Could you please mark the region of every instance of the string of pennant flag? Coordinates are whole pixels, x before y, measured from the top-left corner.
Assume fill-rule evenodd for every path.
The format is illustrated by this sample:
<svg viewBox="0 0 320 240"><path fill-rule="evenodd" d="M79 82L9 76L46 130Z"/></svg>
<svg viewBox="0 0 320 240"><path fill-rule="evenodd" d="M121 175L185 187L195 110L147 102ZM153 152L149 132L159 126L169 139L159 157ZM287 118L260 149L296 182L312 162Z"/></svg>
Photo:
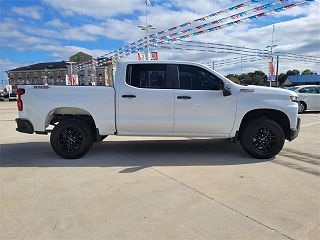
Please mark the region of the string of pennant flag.
<svg viewBox="0 0 320 240"><path fill-rule="evenodd" d="M264 57L271 57L271 54L269 50L260 49L252 48L237 46L222 44L218 44L206 42L182 41L174 44L174 45L180 46L182 50L189 48L191 48L198 51L207 49L208 50L212 49L216 49L216 52L223 53L229 53L241 55L249 55L251 54ZM298 57L303 60L318 62L320 62L320 58L318 57L306 55L288 53L277 51L274 52L275 55L280 55L284 57L296 58ZM190 43L194 43L195 44L190 44Z"/></svg>
<svg viewBox="0 0 320 240"><path fill-rule="evenodd" d="M198 22L205 21L206 21L211 18L227 13L233 11L252 5L256 3L264 1L265 0L250 0L222 10L216 12L200 18L196 19L195 20L178 25L149 35L149 39L151 38L155 38L158 36L180 29ZM142 43L146 42L146 38L142 38L140 39L111 52L107 53L100 57L105 57L112 56L121 52L122 52L127 49L133 48L138 45Z"/></svg>
<svg viewBox="0 0 320 240"><path fill-rule="evenodd" d="M178 29L187 26L191 24L191 22L185 23L175 27L150 35L150 46L154 47L163 48L167 48L163 46L187 39L194 36L219 30L223 29L239 24L245 23L249 21L255 20L259 18L282 12L295 7L304 5L314 1L315 0L306 0L289 4L281 7L253 15L244 18L240 18L275 6L290 1L288 0L281 0L260 6L259 6L249 10L216 20L212 21L208 23L201 24L178 32L173 32ZM116 62L127 56L131 55L132 53L136 53L145 49L147 44L145 39L141 39L137 41L132 43L112 52L105 55L99 58L99 65L102 65L109 61L111 56L113 62ZM198 22L202 19L206 20L213 16L216 16L226 12L229 12L240 8L244 6L248 6L254 3L261 2L256 0L257 1L249 1L244 3L244 5L240 4L230 8L227 10L223 10L207 16L203 18L196 19L192 22ZM170 32L170 34L163 36L157 37L158 35L162 34ZM229 19L234 20L229 22L225 23Z"/></svg>
<svg viewBox="0 0 320 240"><path fill-rule="evenodd" d="M192 32L197 29L197 30L209 27L210 26L223 23L229 20L233 20L238 19L241 17L249 15L258 12L262 10L271 8L271 7L290 1L288 0L281 0L276 2L270 3L242 12L226 17L203 24L196 26L192 28L185 29L181 31L169 34L169 35L157 38L160 40L167 40L174 39L176 36L190 32ZM210 32L211 28L208 29L203 31L198 31L193 34L197 35L204 33L209 32ZM228 24L234 25L231 23L237 23L237 21L234 21ZM152 41L156 38L151 38L151 42ZM225 26L221 25L221 28ZM220 28L216 28L219 29L221 29ZM227 24L226 27L228 26Z"/></svg>
<svg viewBox="0 0 320 240"><path fill-rule="evenodd" d="M259 18L282 12L295 7L307 4L315 0L306 0L291 4L278 8L264 12L260 13L241 19L237 19L240 15L234 17L235 20L227 23L205 29L201 30L198 29L202 29L204 25L209 26L206 24L198 25L192 30L190 29L188 34L182 35L180 36L176 33L161 37L157 38L153 38L149 41L153 47L157 47L164 48L163 45L167 45L168 43L172 43L190 38L190 37L223 29L239 24L245 23L249 21L255 20ZM144 42L113 55L113 61L116 62L125 57L137 52L142 51L146 48L146 42ZM99 64L102 65L110 58L105 57L99 58ZM281 2L287 1L288 0L284 0L274 3L278 4Z"/></svg>
<svg viewBox="0 0 320 240"><path fill-rule="evenodd" d="M229 61L236 60L241 61L241 58L243 59L249 57L254 57L263 58L265 59L270 57L270 53L266 53L265 50L261 50L261 54L255 50L251 52L250 51L244 52L238 49L239 50L233 49L235 50L229 49L222 50L221 48L216 50L217 49L211 48L211 49L192 47L193 46L188 47L172 45L165 45L160 47L162 48L189 51L206 52L223 53L227 53L241 55L241 57L239 57L232 59L228 60L220 60L216 61L219 62L228 63L225 61ZM290 53L273 52L275 53L273 54L280 55L282 60L283 59L290 60L306 62L305 61L316 63L320 63L320 58L317 58L313 56L301 55L290 55ZM235 47L238 48L240 47Z"/></svg>

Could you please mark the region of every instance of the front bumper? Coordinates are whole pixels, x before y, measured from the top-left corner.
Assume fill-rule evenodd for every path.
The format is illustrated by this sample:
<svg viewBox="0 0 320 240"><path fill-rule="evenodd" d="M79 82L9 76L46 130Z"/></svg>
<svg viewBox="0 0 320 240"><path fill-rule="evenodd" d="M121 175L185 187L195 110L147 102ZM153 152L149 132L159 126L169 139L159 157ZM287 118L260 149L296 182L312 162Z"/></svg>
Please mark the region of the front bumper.
<svg viewBox="0 0 320 240"><path fill-rule="evenodd" d="M34 133L34 129L32 124L29 120L25 119L18 118L16 119L15 120L17 124L16 132L17 131L23 133L33 134Z"/></svg>
<svg viewBox="0 0 320 240"><path fill-rule="evenodd" d="M289 139L287 140L291 141L295 139L298 135L300 130L300 128L301 120L298 116L296 129L291 129Z"/></svg>

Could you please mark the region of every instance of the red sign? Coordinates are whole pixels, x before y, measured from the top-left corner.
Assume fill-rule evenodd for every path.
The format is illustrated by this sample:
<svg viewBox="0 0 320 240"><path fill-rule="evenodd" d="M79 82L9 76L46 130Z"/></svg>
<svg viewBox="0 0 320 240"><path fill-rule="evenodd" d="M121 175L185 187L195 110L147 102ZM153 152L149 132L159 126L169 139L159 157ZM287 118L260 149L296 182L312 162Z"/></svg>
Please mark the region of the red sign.
<svg viewBox="0 0 320 240"><path fill-rule="evenodd" d="M140 61L144 60L144 54L140 52L138 52L138 60Z"/></svg>
<svg viewBox="0 0 320 240"><path fill-rule="evenodd" d="M72 73L70 76L70 85L76 85L75 79L74 78Z"/></svg>
<svg viewBox="0 0 320 240"><path fill-rule="evenodd" d="M151 52L151 60L158 60L158 52Z"/></svg>

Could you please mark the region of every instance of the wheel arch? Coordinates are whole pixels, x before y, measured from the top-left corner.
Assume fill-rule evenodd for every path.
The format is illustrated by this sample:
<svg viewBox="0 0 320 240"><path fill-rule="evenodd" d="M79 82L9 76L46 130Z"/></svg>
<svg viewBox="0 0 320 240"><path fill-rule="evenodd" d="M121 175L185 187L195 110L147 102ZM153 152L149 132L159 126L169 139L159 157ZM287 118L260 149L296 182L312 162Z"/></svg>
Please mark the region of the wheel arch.
<svg viewBox="0 0 320 240"><path fill-rule="evenodd" d="M50 124L54 125L59 122L65 119L76 118L76 119L80 119L85 122L87 123L91 130L95 139L97 139L99 135L99 130L96 126L96 124L92 115L86 110L81 108L73 107L58 107L54 109L53 109L47 114L46 119L46 129Z"/></svg>
<svg viewBox="0 0 320 240"><path fill-rule="evenodd" d="M274 121L280 125L284 132L286 139L289 139L291 133L290 130L290 122L288 116L283 112L279 110L271 109L255 109L246 113L242 119L239 129L239 135L241 135L241 132L248 123L252 120L259 118L265 118L270 119Z"/></svg>

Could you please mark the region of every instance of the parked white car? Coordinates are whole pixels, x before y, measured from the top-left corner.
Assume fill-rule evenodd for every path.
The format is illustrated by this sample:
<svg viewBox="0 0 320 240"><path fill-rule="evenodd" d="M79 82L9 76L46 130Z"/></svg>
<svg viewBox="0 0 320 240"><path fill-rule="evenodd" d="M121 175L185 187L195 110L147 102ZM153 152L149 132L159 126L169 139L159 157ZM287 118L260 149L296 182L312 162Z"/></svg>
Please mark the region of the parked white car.
<svg viewBox="0 0 320 240"><path fill-rule="evenodd" d="M18 132L44 134L51 133L50 139L53 150L63 158L78 158L84 155L91 147L94 141L100 141L108 135L141 136L202 137L239 139L244 150L252 156L258 158L271 158L280 152L286 139L290 141L297 137L300 128L300 121L298 114L297 94L289 90L263 87L259 86L244 86L238 85L211 69L203 65L189 62L167 61L148 61L144 62L122 62L118 64L113 86L109 87L31 85L19 86L17 103L20 117L16 119ZM51 131L49 125L55 126Z"/></svg>
<svg viewBox="0 0 320 240"><path fill-rule="evenodd" d="M302 85L298 86L295 86L288 89L295 92L298 94L299 108L299 113L301 113L307 110L311 110L320 111L320 86L318 85Z"/></svg>

